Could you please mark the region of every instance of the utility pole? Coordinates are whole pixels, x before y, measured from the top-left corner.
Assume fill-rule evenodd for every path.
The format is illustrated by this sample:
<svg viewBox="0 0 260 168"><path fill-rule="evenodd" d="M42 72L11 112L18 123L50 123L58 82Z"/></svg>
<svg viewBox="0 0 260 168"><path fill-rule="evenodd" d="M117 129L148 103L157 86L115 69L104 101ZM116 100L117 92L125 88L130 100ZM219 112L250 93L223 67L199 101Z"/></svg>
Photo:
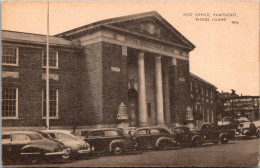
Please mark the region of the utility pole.
<svg viewBox="0 0 260 168"><path fill-rule="evenodd" d="M48 0L47 13L47 37L46 42L47 40L46 47L46 129L47 129L51 128L49 126L49 108L50 110L49 105L49 2Z"/></svg>

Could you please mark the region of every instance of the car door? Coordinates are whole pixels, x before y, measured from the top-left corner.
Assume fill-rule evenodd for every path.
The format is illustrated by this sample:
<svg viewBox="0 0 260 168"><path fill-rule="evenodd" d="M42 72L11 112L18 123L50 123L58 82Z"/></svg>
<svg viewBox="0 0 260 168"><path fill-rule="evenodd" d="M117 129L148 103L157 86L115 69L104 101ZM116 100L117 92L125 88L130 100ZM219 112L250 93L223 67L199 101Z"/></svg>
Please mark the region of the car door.
<svg viewBox="0 0 260 168"><path fill-rule="evenodd" d="M122 139L123 139L122 135L116 130L105 130L104 133L104 143L108 148L110 144L113 140Z"/></svg>
<svg viewBox="0 0 260 168"><path fill-rule="evenodd" d="M85 138L85 142L86 141L91 145L89 146L94 146L95 151L101 151L106 149L107 147L106 148L106 144L105 140L106 142L104 135L104 131L100 130L96 131L90 131Z"/></svg>
<svg viewBox="0 0 260 168"><path fill-rule="evenodd" d="M184 130L184 128L175 128L174 131L174 136L177 142L182 143L189 143L189 137L190 139L189 135L186 134Z"/></svg>
<svg viewBox="0 0 260 168"><path fill-rule="evenodd" d="M160 130L161 129L153 128L151 129L150 130L150 135L149 142L154 148L156 145L156 143L159 138L163 136L163 135Z"/></svg>
<svg viewBox="0 0 260 168"><path fill-rule="evenodd" d="M201 133L204 137L205 135L206 140L209 140L213 138L212 135L212 131L210 130L211 126L209 124L205 124L201 126L200 134Z"/></svg>
<svg viewBox="0 0 260 168"><path fill-rule="evenodd" d="M25 145L29 144L31 140L30 139L27 135L23 134L12 134L11 137L11 144L12 148L11 151L14 156L20 156L21 154L21 150Z"/></svg>
<svg viewBox="0 0 260 168"><path fill-rule="evenodd" d="M140 129L136 131L134 135L135 140L137 144L137 147L140 148L147 148L149 141L149 133L148 129Z"/></svg>

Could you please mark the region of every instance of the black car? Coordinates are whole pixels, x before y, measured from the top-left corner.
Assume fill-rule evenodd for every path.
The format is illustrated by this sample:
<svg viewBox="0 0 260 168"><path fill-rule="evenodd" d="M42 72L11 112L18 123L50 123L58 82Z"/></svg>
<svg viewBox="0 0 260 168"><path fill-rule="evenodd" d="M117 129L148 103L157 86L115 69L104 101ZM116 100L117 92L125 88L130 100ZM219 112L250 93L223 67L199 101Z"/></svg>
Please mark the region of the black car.
<svg viewBox="0 0 260 168"><path fill-rule="evenodd" d="M173 134L175 139L179 145L192 146L198 147L202 145L205 141L205 140L201 134L197 132L191 132L189 127L188 127L182 126L184 127L175 127L173 130Z"/></svg>
<svg viewBox="0 0 260 168"><path fill-rule="evenodd" d="M43 137L39 134L37 132L29 131L14 131L10 132L2 133L2 151L3 161L16 161L28 159L34 162L41 159L47 160L52 157L52 160L57 159L61 160L69 158L69 152L66 150L64 145L60 143Z"/></svg>
<svg viewBox="0 0 260 168"><path fill-rule="evenodd" d="M167 129L160 127L143 127L135 130L134 134L133 132L133 137L137 144L136 147L138 149L144 148L148 149L150 148L167 149L171 147L175 147L176 145L177 144L172 135Z"/></svg>
<svg viewBox="0 0 260 168"><path fill-rule="evenodd" d="M206 123L204 125L203 123L199 131L204 138L205 138L206 142L211 142L216 143L221 142L223 144L227 144L231 138L232 139L235 135L235 131L229 130L225 130L220 128L220 127L212 125L213 124Z"/></svg>
<svg viewBox="0 0 260 168"><path fill-rule="evenodd" d="M89 131L85 137L85 141L89 143L92 149L93 146L96 153L97 152L103 152L107 151L112 152L117 155L121 154L130 149L133 149L135 145L135 143L130 135L123 133L125 132L121 129L113 128L103 128L98 129L94 129Z"/></svg>

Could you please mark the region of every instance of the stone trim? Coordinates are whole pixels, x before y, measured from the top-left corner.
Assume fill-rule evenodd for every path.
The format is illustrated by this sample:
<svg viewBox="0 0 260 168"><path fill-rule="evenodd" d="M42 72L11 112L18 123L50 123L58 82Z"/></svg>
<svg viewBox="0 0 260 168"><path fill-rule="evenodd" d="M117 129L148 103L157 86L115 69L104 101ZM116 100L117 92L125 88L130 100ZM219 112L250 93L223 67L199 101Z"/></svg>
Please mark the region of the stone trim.
<svg viewBox="0 0 260 168"><path fill-rule="evenodd" d="M18 79L19 78L19 74L20 73L16 72L2 71L2 76L1 74L2 78L9 78L7 77L12 78Z"/></svg>

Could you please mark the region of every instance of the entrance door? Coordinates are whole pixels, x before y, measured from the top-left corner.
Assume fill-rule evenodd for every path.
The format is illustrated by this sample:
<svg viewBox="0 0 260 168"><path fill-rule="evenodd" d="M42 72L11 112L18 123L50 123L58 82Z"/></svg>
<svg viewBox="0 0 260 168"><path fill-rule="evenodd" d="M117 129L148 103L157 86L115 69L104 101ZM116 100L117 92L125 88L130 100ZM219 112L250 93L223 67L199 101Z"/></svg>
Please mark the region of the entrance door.
<svg viewBox="0 0 260 168"><path fill-rule="evenodd" d="M137 118L138 114L137 116L138 106L138 94L136 90L132 88L130 90L129 88L128 97L128 108L129 112L130 126L136 126L137 124Z"/></svg>

